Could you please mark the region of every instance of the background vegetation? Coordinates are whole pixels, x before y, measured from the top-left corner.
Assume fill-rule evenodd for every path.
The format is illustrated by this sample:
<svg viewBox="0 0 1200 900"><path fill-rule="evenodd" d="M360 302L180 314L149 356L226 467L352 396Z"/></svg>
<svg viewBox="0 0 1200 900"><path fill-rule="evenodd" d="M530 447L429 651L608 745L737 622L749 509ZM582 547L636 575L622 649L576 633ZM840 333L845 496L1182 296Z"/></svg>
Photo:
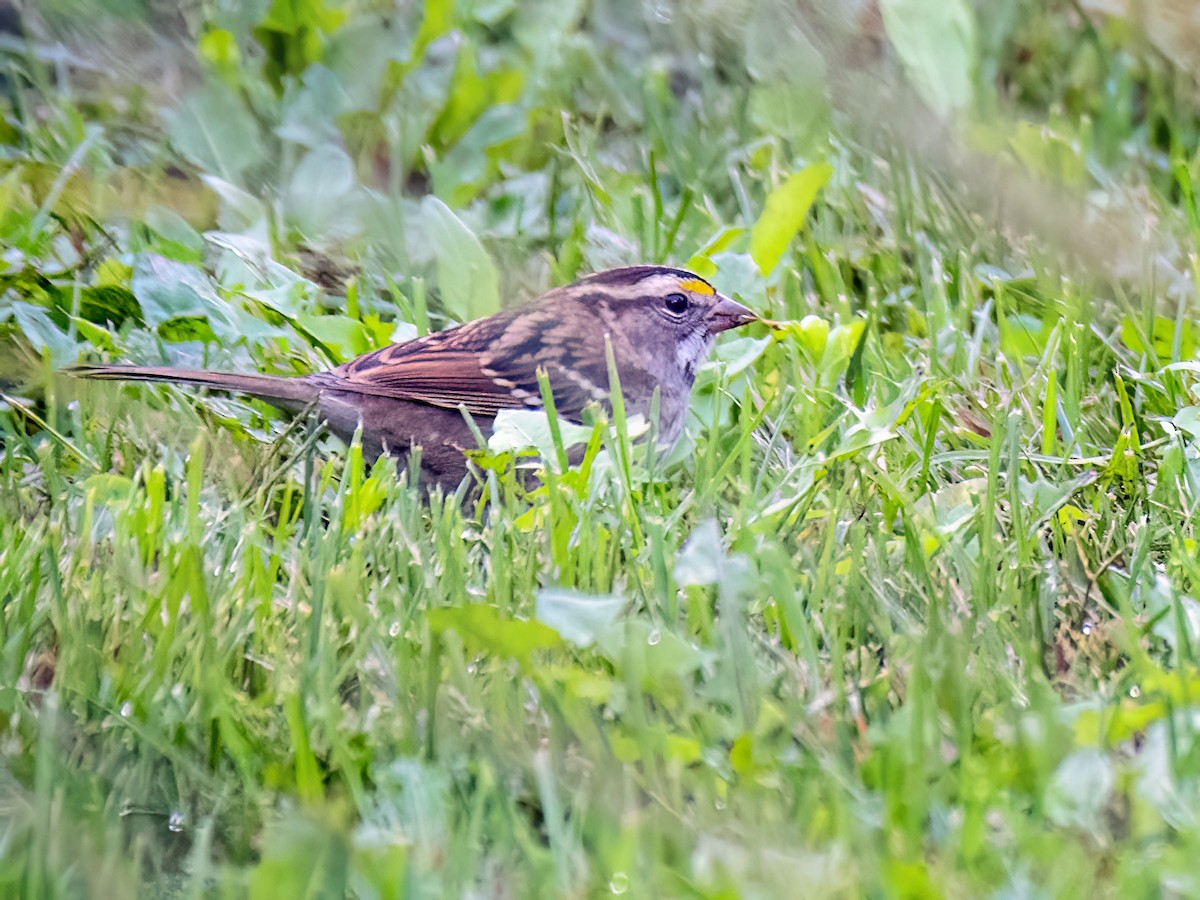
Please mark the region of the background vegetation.
<svg viewBox="0 0 1200 900"><path fill-rule="evenodd" d="M96 896L1179 896L1200 894L1200 602L1195 517L1200 471L1197 338L1198 27L1192 4L935 0L842 3L436 0L426 2L50 0L0 15L0 380L0 894L25 897ZM77 385L58 371L96 358L290 373L326 366L390 341L487 313L590 270L638 260L688 264L788 329L726 337L698 386L688 437L668 460L653 460L619 420L597 426L588 463L526 494L511 471L542 438L515 428L478 460L490 505L423 497L389 461L368 469L358 452L252 402L157 388Z"/></svg>

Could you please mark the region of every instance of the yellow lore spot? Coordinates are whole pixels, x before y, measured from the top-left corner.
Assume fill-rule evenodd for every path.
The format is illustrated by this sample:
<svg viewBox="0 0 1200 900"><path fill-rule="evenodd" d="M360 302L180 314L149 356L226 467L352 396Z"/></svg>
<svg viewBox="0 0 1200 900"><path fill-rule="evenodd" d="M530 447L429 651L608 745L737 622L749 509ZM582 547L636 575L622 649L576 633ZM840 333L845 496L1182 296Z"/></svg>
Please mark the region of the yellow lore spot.
<svg viewBox="0 0 1200 900"><path fill-rule="evenodd" d="M706 282L697 278L698 279L690 279L681 281L680 287L693 293L710 296L715 294L714 288Z"/></svg>

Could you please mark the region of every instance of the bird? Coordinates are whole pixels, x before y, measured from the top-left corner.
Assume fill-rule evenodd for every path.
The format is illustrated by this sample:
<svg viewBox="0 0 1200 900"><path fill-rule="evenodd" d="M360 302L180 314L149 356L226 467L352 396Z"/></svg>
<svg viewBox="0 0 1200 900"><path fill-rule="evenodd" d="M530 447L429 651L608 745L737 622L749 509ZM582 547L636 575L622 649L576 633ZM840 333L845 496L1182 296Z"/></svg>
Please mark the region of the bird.
<svg viewBox="0 0 1200 900"><path fill-rule="evenodd" d="M253 396L293 415L313 410L332 432L348 443L360 427L363 454L373 459L385 453L404 458L419 445L421 483L453 491L468 473L467 451L477 448L476 429L487 437L501 410L540 409L543 403L537 372L544 371L558 417L579 423L589 405L611 410L606 346L610 345L626 414L650 417L657 396L659 445L671 447L682 433L697 368L707 357L719 333L758 320L753 310L721 294L705 279L688 270L656 265L637 265L601 271L552 290L530 302L496 314L369 352L334 368L297 377L114 364L75 366L68 373L80 378L158 382L199 387Z"/></svg>

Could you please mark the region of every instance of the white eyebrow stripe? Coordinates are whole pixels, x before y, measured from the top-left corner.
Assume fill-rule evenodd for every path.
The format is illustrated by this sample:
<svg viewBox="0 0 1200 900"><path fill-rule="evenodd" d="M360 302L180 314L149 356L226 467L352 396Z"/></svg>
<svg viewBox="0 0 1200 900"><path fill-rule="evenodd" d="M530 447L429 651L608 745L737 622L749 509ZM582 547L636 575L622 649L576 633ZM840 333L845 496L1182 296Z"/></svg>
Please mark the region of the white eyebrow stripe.
<svg viewBox="0 0 1200 900"><path fill-rule="evenodd" d="M682 290L679 279L671 275L657 274L638 282L638 294L659 294L664 295L671 292L677 292Z"/></svg>

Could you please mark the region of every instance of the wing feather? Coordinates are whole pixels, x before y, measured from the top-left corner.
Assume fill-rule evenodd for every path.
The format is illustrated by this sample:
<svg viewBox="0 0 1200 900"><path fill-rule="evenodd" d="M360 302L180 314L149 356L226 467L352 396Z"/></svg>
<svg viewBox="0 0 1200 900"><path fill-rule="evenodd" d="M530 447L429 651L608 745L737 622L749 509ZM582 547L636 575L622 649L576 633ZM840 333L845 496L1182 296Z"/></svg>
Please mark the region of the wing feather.
<svg viewBox="0 0 1200 900"><path fill-rule="evenodd" d="M501 409L540 405L535 371L501 374L485 369L485 354L509 325L511 314L501 315L384 348L357 358L330 371L326 380L327 387L350 392L417 402L445 408L465 407L472 415L492 417Z"/></svg>
<svg viewBox="0 0 1200 900"><path fill-rule="evenodd" d="M542 405L537 375L539 364L546 368L559 414L577 422L584 407L607 397L607 373L602 356L597 364L591 346L600 327L592 315L564 317L561 309L543 302L381 349L355 359L326 373L321 380L325 388L428 404L453 410L463 406L474 416L493 417L502 409L538 408Z"/></svg>

